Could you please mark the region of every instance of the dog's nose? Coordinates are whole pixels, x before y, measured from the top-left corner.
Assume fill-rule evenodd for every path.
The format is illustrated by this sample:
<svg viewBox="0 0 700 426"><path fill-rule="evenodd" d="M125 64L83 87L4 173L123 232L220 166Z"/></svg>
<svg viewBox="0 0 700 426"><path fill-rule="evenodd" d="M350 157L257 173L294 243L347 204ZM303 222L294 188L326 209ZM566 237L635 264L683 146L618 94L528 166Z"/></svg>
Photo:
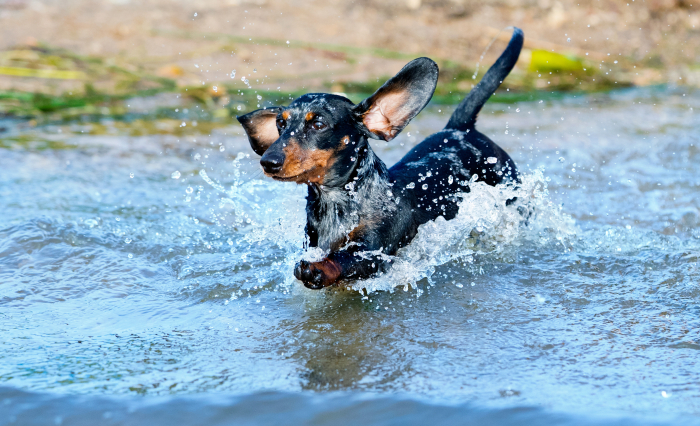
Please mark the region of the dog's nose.
<svg viewBox="0 0 700 426"><path fill-rule="evenodd" d="M285 158L283 154L279 153L268 152L261 158L260 163L266 173L273 174L279 172L282 168Z"/></svg>

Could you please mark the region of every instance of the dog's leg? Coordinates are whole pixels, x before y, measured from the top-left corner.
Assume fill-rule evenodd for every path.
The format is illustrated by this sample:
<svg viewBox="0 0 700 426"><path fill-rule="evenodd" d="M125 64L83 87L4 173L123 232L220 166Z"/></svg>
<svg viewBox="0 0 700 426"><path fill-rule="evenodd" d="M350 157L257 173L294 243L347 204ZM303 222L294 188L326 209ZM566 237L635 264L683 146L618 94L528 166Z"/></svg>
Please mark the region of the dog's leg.
<svg viewBox="0 0 700 426"><path fill-rule="evenodd" d="M329 256L318 262L301 261L296 265L294 273L296 278L303 282L305 286L311 289L320 289L332 285L340 278L361 279L365 279L370 277L383 269L385 262L380 256L373 255L365 257L359 256L355 254L362 249L351 252L343 250L329 254Z"/></svg>
<svg viewBox="0 0 700 426"><path fill-rule="evenodd" d="M301 261L296 265L294 273L296 278L303 282L305 286L311 289L320 289L324 287L332 285L341 276L342 268L338 263L325 257L322 261L316 262Z"/></svg>

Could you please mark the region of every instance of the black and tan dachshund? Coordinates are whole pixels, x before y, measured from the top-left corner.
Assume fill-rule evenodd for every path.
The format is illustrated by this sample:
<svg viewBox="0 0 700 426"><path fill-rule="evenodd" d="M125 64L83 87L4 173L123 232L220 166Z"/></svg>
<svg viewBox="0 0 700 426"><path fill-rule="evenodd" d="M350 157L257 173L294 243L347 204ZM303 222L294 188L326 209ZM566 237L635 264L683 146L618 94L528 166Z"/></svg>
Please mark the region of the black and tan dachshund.
<svg viewBox="0 0 700 426"><path fill-rule="evenodd" d="M419 58L410 62L371 96L357 105L345 97L331 94L306 94L293 101L289 106L265 108L237 117L247 134L253 150L262 156L260 162L266 175L276 180L308 185L306 230L309 246L322 248L328 255L319 262L299 261L293 274L309 288L319 289L345 279L366 279L382 271L387 267L386 255L393 255L414 238L420 225L441 216L448 220L457 216L459 199L469 192L469 183L475 179L491 185L519 181L516 166L507 153L475 128L477 114L515 65L523 44L523 32L516 28L506 49L454 112L444 129L430 136L415 147L390 169L375 155L368 142L369 138L390 141L424 108L431 98L437 84L438 70L436 63L427 58Z"/></svg>

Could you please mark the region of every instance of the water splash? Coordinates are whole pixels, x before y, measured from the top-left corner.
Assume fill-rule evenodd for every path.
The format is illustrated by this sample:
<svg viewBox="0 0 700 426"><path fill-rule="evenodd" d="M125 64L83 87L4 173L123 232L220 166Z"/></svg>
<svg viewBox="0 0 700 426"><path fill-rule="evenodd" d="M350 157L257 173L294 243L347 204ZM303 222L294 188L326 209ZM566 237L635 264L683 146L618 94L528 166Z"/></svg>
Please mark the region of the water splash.
<svg viewBox="0 0 700 426"><path fill-rule="evenodd" d="M414 286L425 277L429 280L437 267L454 261L472 263L476 254L496 254L510 250L526 242L544 245L553 244L564 250L569 249L577 231L573 219L562 212L560 206L555 206L549 197L546 179L541 169L522 176L522 184L516 187L506 185L492 186L479 182L471 183L471 191L463 197L457 217L450 221L440 218L420 226L415 239L395 256L388 256L378 252L363 255L380 255L392 265L387 272L376 278L351 282L347 286L353 290L372 292L393 289L400 286ZM264 180L243 180L239 170L241 161L248 158L249 154L239 153L233 162L234 178L228 189L213 179L202 169L199 173L200 177L220 194L219 207L223 212L214 215L213 220L223 224L225 215L232 217L234 226L246 226L246 231L235 248L243 261L260 256L260 245L282 248L283 260L270 265L270 274L285 277L284 286L300 285L293 277L293 267L301 258L312 261L319 260L328 254L317 248L303 249L306 238L304 233L303 196L282 189L281 184ZM507 200L516 199L515 203L506 206ZM248 246L242 247L240 242L245 242Z"/></svg>
<svg viewBox="0 0 700 426"><path fill-rule="evenodd" d="M379 290L391 290L399 286L412 286L425 277L429 280L437 267L452 262L473 263L477 254L496 254L511 250L527 241L541 245L552 244L560 246L562 250L568 250L577 233L574 220L551 201L547 188L547 183L542 170L537 170L530 174L523 174L521 186L500 185L493 187L481 182L472 183L470 193L465 194L459 205L459 213L454 219L447 221L442 217L420 226L414 240L394 256L384 257L393 265L387 273L376 278L351 283L353 289L371 292ZM506 201L517 197L517 202L507 205Z"/></svg>

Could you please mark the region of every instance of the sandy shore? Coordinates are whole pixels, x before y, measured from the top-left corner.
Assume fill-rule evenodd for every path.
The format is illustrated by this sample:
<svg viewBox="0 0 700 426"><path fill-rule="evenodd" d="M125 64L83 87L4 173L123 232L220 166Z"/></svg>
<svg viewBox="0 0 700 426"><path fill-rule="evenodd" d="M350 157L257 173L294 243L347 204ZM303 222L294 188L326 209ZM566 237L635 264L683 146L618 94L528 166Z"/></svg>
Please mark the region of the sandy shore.
<svg viewBox="0 0 700 426"><path fill-rule="evenodd" d="M320 89L343 91L350 82L371 82L396 72L409 58L424 55L466 70L473 69L484 49L495 36L500 36L483 61L487 66L503 48L510 34L498 31L513 24L524 29L527 39L526 48L514 76L532 72L529 54L534 50L552 51L579 58L583 65L615 80L638 85L668 83L700 86L700 6L687 1L663 0L619 2L552 0L505 0L492 2L469 0L380 0L282 2L267 0L132 1L128 0L0 0L0 73L0 90L9 91L61 93L86 90L84 79L10 75L1 68L32 68L31 59L16 58L17 47L45 46L64 49L79 55L102 59L106 67L114 65L138 75L161 76L175 81L179 87L225 84L285 91ZM540 81L534 87L547 88L546 76ZM468 90L472 82L464 81L459 90ZM96 81L97 88L110 85ZM48 68L61 69L60 64Z"/></svg>

